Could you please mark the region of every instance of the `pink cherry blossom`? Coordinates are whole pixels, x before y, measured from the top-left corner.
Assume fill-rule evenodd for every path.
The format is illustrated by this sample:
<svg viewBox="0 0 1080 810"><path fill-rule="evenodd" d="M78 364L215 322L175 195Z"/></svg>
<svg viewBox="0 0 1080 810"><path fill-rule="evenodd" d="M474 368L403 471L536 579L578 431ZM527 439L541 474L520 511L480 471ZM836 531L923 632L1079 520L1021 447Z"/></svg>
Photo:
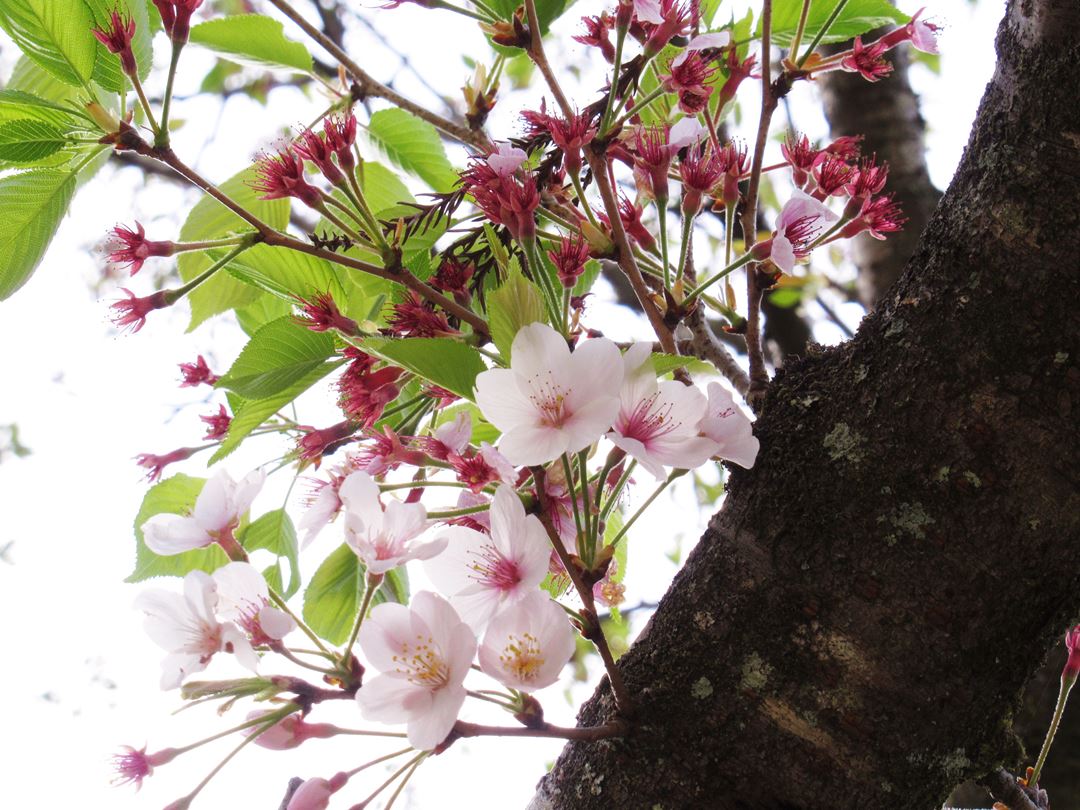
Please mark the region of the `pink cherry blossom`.
<svg viewBox="0 0 1080 810"><path fill-rule="evenodd" d="M650 357L651 345L636 342L624 355L624 379L620 394L620 408L613 430L607 435L611 441L636 459L659 480L666 477L665 466L691 470L702 464L716 452L716 443L699 435L699 423L706 413L706 398L698 389L673 380L658 382Z"/></svg>
<svg viewBox="0 0 1080 810"><path fill-rule="evenodd" d="M678 67L687 59L692 52L707 49L718 49L725 48L731 43L731 33L726 31L715 33L701 34L692 38L685 48L671 63L672 67Z"/></svg>
<svg viewBox="0 0 1080 810"><path fill-rule="evenodd" d="M254 471L237 483L223 468L206 482L197 499L190 516L171 514L156 514L141 526L146 546L158 555L171 555L206 546L216 542L231 542L233 532L263 485L265 474L260 470Z"/></svg>
<svg viewBox="0 0 1080 810"><path fill-rule="evenodd" d="M548 597L538 591L533 591L522 601L495 616L485 634L478 654L480 665L484 672L510 688L530 692L546 687L556 682L562 669L574 652L575 646L574 634L565 611Z"/></svg>
<svg viewBox="0 0 1080 810"><path fill-rule="evenodd" d="M329 780L318 777L308 779L298 788L291 798L285 810L326 810L329 805L330 797L344 786L348 780L348 775L342 772L337 774Z"/></svg>
<svg viewBox="0 0 1080 810"><path fill-rule="evenodd" d="M496 150L487 157L486 163L497 176L505 178L513 174L525 163L527 156L523 150L513 146L507 142L497 142Z"/></svg>
<svg viewBox="0 0 1080 810"><path fill-rule="evenodd" d="M1065 636L1065 641L1068 654L1068 657L1061 676L1062 680L1075 680L1080 673L1080 624L1070 629Z"/></svg>
<svg viewBox="0 0 1080 810"><path fill-rule="evenodd" d="M371 574L381 574L414 559L425 560L441 552L446 544L445 538L435 537L424 541L418 537L427 527L426 509L420 503L404 503L392 498L384 509L380 502L378 486L368 473L357 471L348 476L339 488L339 496L345 508L345 529L346 541L362 560Z"/></svg>
<svg viewBox="0 0 1080 810"><path fill-rule="evenodd" d="M443 742L452 729L466 697L464 682L476 652L476 637L447 601L431 592L421 591L414 595L410 606L387 602L376 606L362 626L358 637L360 648L369 662L380 674L366 681L356 695L362 715L368 720L386 723L406 723L409 744L420 750L431 750Z"/></svg>
<svg viewBox="0 0 1080 810"><path fill-rule="evenodd" d="M259 734L255 741L258 746L272 750L289 750L297 747L309 739L318 738L329 738L339 733L341 729L330 723L307 723L299 713L288 715L272 726ZM250 712L247 716L248 721L256 720L274 713L268 709ZM248 735L257 731L258 725L244 731Z"/></svg>
<svg viewBox="0 0 1080 810"><path fill-rule="evenodd" d="M555 330L543 323L533 323L521 329L513 341L511 368L484 371L476 379L476 402L484 416L503 432L498 448L514 466L548 463L566 452L578 452L596 441L613 422L618 410L618 398L614 395L622 381L622 366L617 346L605 338L585 340L571 353L566 342Z"/></svg>
<svg viewBox="0 0 1080 810"><path fill-rule="evenodd" d="M795 189L791 198L785 203L777 220L776 230L771 238L754 246L755 258L761 252L761 258L770 258L774 264L786 273L791 273L797 259L808 255L810 244L824 226L837 220L839 216L822 203L799 189Z"/></svg>
<svg viewBox="0 0 1080 810"><path fill-rule="evenodd" d="M495 493L490 510L491 530L489 535L463 526L450 527L441 534L448 540L446 551L425 563L425 571L434 585L446 595L463 620L476 630L481 629L494 615L536 591L547 572L549 549L545 531L537 517L526 514L520 499L510 486L499 486Z"/></svg>
<svg viewBox="0 0 1080 810"><path fill-rule="evenodd" d="M706 416L701 421L699 426L702 434L718 444L719 448L714 454L747 469L753 468L760 445L758 439L752 434L752 424L748 417L735 404L732 394L719 383L713 382L708 385L708 404Z"/></svg>
<svg viewBox="0 0 1080 810"><path fill-rule="evenodd" d="M268 586L262 574L248 562L231 562L216 570L213 575L218 594L218 615L235 623L245 630L253 644L264 645L279 641L296 628L296 621L288 614L270 605Z"/></svg>
<svg viewBox="0 0 1080 810"><path fill-rule="evenodd" d="M215 614L218 603L217 587L209 574L198 570L187 573L183 583L184 595L158 589L146 591L136 599L135 607L146 614L144 627L151 639L169 653L162 665L161 687L166 690L178 687L187 676L205 669L214 655L222 651L235 654L242 665L254 671L259 659L243 632L231 622L219 622Z"/></svg>

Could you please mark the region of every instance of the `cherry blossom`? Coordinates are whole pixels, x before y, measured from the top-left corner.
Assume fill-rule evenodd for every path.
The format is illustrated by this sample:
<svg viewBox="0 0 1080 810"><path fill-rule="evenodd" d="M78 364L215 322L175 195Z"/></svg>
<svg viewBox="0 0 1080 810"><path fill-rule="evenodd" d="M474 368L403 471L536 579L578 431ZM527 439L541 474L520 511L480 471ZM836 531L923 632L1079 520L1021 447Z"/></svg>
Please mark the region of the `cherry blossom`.
<svg viewBox="0 0 1080 810"><path fill-rule="evenodd" d="M718 444L720 448L713 454L747 469L753 468L759 448L759 442L752 432L752 424L748 417L735 404L732 394L719 383L713 382L707 386L708 403L706 416L702 419L699 426L702 434Z"/></svg>
<svg viewBox="0 0 1080 810"><path fill-rule="evenodd" d="M702 464L716 452L715 443L699 435L699 423L706 414L706 398L697 388L672 380L658 382L650 357L651 345L636 342L624 355L624 380L621 390L618 416L608 437L612 442L639 461L641 465L659 479L666 478L665 466L691 470Z"/></svg>
<svg viewBox="0 0 1080 810"><path fill-rule="evenodd" d="M147 590L136 599L135 607L147 615L143 626L151 639L169 653L162 665L161 689L177 688L187 676L205 669L214 655L222 651L234 654L242 665L255 671L259 659L242 630L230 622L219 622L215 614L218 603L217 587L212 577L203 571L197 570L188 573L183 580L184 595L160 589Z"/></svg>
<svg viewBox="0 0 1080 810"><path fill-rule="evenodd" d="M461 620L449 602L431 592L422 591L415 594L409 606L386 602L376 606L361 628L358 639L361 650L370 663L380 674L365 681L356 696L362 715L368 720L386 723L407 723L408 742L419 750L431 750L443 742L452 729L466 696L463 682L475 656L476 638L469 626Z"/></svg>
<svg viewBox="0 0 1080 810"><path fill-rule="evenodd" d="M425 560L441 552L446 544L445 538L437 537L423 541L418 537L427 526L426 509L420 503L404 503L392 498L384 509L379 500L378 486L368 473L358 471L350 474L340 486L339 496L345 508L345 539L365 564L370 574L382 574L413 559Z"/></svg>
<svg viewBox="0 0 1080 810"><path fill-rule="evenodd" d="M557 681L563 667L573 654L575 647L574 633L564 610L544 594L534 590L523 600L496 615L488 627L478 652L479 663L484 672L510 688L530 692L549 686Z"/></svg>
<svg viewBox="0 0 1080 810"><path fill-rule="evenodd" d="M288 715L269 728L261 732L255 741L258 746L272 750L289 750L297 747L309 739L320 738L328 738L340 733L341 729L330 723L307 723L298 712ZM252 721L275 713L270 710L259 710L248 713L247 720ZM249 736L257 730L258 725L244 731Z"/></svg>
<svg viewBox="0 0 1080 810"><path fill-rule="evenodd" d="M441 532L447 540L447 550L425 563L425 571L432 582L448 598L463 620L478 631L497 613L518 602L537 589L547 572L549 549L545 531L537 517L526 514L519 497L510 486L498 486L490 510L490 535L458 525Z"/></svg>
<svg viewBox="0 0 1080 810"><path fill-rule="evenodd" d="M118 55L123 72L130 77L137 77L137 64L132 48L132 41L137 27L134 18L127 18L118 10L112 10L110 17L109 25L105 27L92 29L92 35L102 43L110 53Z"/></svg>
<svg viewBox="0 0 1080 810"><path fill-rule="evenodd" d="M565 341L555 330L543 323L534 323L522 328L514 339L511 352L512 360L510 369L493 369L481 373L476 379L476 402L484 416L503 432L498 448L514 466L541 464L554 460L565 452L575 452L593 444L613 421L618 410L618 398L614 395L622 381L622 366L616 345L605 338L585 340L571 353Z"/></svg>
<svg viewBox="0 0 1080 810"><path fill-rule="evenodd" d="M823 224L834 222L840 218L821 202L796 188L792 196L785 204L777 220L777 228L770 239L758 243L752 248L755 258L768 258L784 272L791 273L797 259L808 255L810 243L818 234Z"/></svg>
<svg viewBox="0 0 1080 810"><path fill-rule="evenodd" d="M702 34L693 37L681 53L677 55L670 65L678 68L693 52L708 49L719 49L726 48L731 42L731 34L727 30L722 32Z"/></svg>
<svg viewBox="0 0 1080 810"><path fill-rule="evenodd" d="M262 574L249 563L236 561L227 564L214 572L213 577L218 593L218 614L223 618L234 622L246 631L253 644L260 645L270 644L282 639L297 627L294 619L286 613L270 605L268 586Z"/></svg>
<svg viewBox="0 0 1080 810"><path fill-rule="evenodd" d="M314 777L307 780L300 786L292 796L285 810L326 810L331 796L345 786L349 777L344 772L340 772L329 780L319 777Z"/></svg>
<svg viewBox="0 0 1080 810"><path fill-rule="evenodd" d="M143 779L153 774L154 768L169 762L180 752L174 748L169 748L150 754L146 754L146 746L140 749L129 746L122 746L122 752L112 756L113 767L116 773L112 781L112 785L119 786L129 784L134 784L137 792L141 787Z"/></svg>
<svg viewBox="0 0 1080 810"><path fill-rule="evenodd" d="M216 542L226 545L233 543L232 534L263 485L265 474L260 470L253 471L237 483L223 468L207 481L199 495L190 516L171 514L153 515L142 527L145 545L156 554L171 555L206 546Z"/></svg>

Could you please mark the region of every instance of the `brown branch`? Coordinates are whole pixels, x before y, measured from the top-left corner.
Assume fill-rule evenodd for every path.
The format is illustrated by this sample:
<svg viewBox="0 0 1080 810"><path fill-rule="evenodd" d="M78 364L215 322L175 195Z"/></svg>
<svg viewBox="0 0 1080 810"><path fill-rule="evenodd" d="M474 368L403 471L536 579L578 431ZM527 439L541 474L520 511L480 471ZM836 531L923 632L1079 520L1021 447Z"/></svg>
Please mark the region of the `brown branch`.
<svg viewBox="0 0 1080 810"><path fill-rule="evenodd" d="M623 721L617 720L593 727L573 728L555 726L546 722L536 727L504 727L483 725L458 720L454 726L450 735L461 738L478 737L482 736L555 738L585 742L596 741L624 736L629 730L628 724Z"/></svg>
<svg viewBox="0 0 1080 810"><path fill-rule="evenodd" d="M584 582L579 569L567 551L552 521L551 514L551 504L545 489L546 472L542 466L530 467L540 510L538 517L547 533L552 546L575 588L584 606L585 619L593 625L582 631L596 647L605 665L617 709L622 716L629 716L632 712L632 703L621 674L617 667L597 618L592 588Z"/></svg>
<svg viewBox="0 0 1080 810"><path fill-rule="evenodd" d="M777 106L778 97L771 83L771 28L772 0L763 0L761 19L762 30L761 45L761 71L762 103L742 221L743 233L748 236L756 232L758 198L764 155L771 118ZM749 373L750 383L746 396L748 403L756 411L760 409L769 381L763 354L760 315L762 292L758 277L757 264L752 262L746 269L747 287L747 326L745 338L749 359Z"/></svg>
<svg viewBox="0 0 1080 810"><path fill-rule="evenodd" d="M345 51L299 13L285 0L268 0L336 59L351 75L359 87L362 96L373 96L385 99L396 106L430 123L446 135L467 145L486 151L491 150L491 142L484 133L447 119L410 100L378 81L359 66Z"/></svg>
<svg viewBox="0 0 1080 810"><path fill-rule="evenodd" d="M711 363L725 378L729 380L739 393L745 397L750 387L750 379L734 357L719 341L704 317L703 307L699 305L685 317L684 322L693 335L691 339L680 344L681 353L689 354Z"/></svg>

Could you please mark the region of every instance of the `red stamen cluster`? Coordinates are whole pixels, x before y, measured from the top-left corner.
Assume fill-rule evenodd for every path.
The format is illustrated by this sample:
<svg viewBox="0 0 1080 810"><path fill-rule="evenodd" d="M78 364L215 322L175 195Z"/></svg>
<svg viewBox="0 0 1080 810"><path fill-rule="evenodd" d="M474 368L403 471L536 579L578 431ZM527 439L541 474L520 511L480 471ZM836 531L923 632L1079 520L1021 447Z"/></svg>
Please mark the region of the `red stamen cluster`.
<svg viewBox="0 0 1080 810"><path fill-rule="evenodd" d="M521 242L527 242L535 238L535 212L541 201L534 176L526 173L523 179L517 176L521 173L501 174L492 169L486 158L473 158L469 167L461 174L462 182L480 210L495 224L504 226L514 238Z"/></svg>
<svg viewBox="0 0 1080 810"><path fill-rule="evenodd" d="M125 18L117 9L111 12L109 26L100 29L96 28L92 30L93 35L106 47L109 52L119 56L122 71L130 77L137 77L138 68L132 48L132 42L136 29L136 24L133 18Z"/></svg>
<svg viewBox="0 0 1080 810"><path fill-rule="evenodd" d="M142 267L148 257L165 257L173 255L176 251L175 243L168 241L153 241L145 239L145 228L136 221L134 231L123 226L117 226L110 233L107 248L110 252L107 258L112 263L131 265L130 275L135 275Z"/></svg>
<svg viewBox="0 0 1080 810"><path fill-rule="evenodd" d="M128 295L128 299L121 299L111 305L113 322L118 328L129 329L133 333L140 331L145 324L147 315L153 310L168 307L173 303L169 298L166 291L159 291L147 297L137 297L126 287L121 290Z"/></svg>
<svg viewBox="0 0 1080 810"><path fill-rule="evenodd" d="M376 359L351 347L344 350L344 355L352 360L338 381L339 405L345 414L365 428L370 427L379 419L386 405L397 397L400 390L396 382L404 371L399 368L389 366L375 370Z"/></svg>
<svg viewBox="0 0 1080 810"><path fill-rule="evenodd" d="M300 200L310 207L319 208L322 204L322 192L305 180L304 173L304 159L289 146L274 155L263 155L256 164L255 171L257 180L251 186L262 194L261 199L266 200L294 197Z"/></svg>
<svg viewBox="0 0 1080 810"><path fill-rule="evenodd" d="M220 378L221 376L213 374L203 356L198 354L197 360L193 363L180 363L179 366L183 380L180 387L193 387L203 384L213 386Z"/></svg>
<svg viewBox="0 0 1080 810"><path fill-rule="evenodd" d="M670 64L670 74L663 77L663 86L670 92L678 93L680 110L689 115L696 115L705 109L713 89L708 83L716 73L716 68L697 51L686 54L681 62L677 59Z"/></svg>
<svg viewBox="0 0 1080 810"><path fill-rule="evenodd" d="M548 255L554 264L560 281L566 289L573 289L584 270L589 257L589 245L580 235L576 234L568 237L563 237L559 245L558 249L549 251Z"/></svg>
<svg viewBox="0 0 1080 810"><path fill-rule="evenodd" d="M861 74L868 81L875 82L891 74L894 66L883 56L888 49L886 44L880 41L864 46L860 37L855 37L852 52L843 58L840 63L844 70Z"/></svg>
<svg viewBox="0 0 1080 810"><path fill-rule="evenodd" d="M613 63L615 53L614 48L610 40L610 33L615 25L615 19L604 10L599 16L587 17L582 17L581 20L586 30L585 35L577 35L573 37L574 40L585 45L599 48L604 59L609 63Z"/></svg>
<svg viewBox="0 0 1080 810"><path fill-rule="evenodd" d="M357 322L341 314L330 292L315 294L311 299L295 298L296 304L302 311L293 318L297 323L314 332L323 332L335 329L347 335L355 335L359 333L359 327Z"/></svg>
<svg viewBox="0 0 1080 810"><path fill-rule="evenodd" d="M171 464L189 458L197 452L199 448L187 447L182 447L163 455L147 454L141 454L135 457L136 464L148 470L146 480L150 482L154 482L160 479L165 468Z"/></svg>
<svg viewBox="0 0 1080 810"><path fill-rule="evenodd" d="M153 0L161 16L164 30L169 37L176 43L186 43L189 37L191 17L202 4L203 0Z"/></svg>
<svg viewBox="0 0 1080 810"><path fill-rule="evenodd" d="M433 306L424 301L422 297L414 291L408 290L405 295L405 300L393 305L391 313L387 319L390 334L400 337L437 337L452 336L460 334L459 330L452 328L449 324L446 314L435 310Z"/></svg>
<svg viewBox="0 0 1080 810"><path fill-rule="evenodd" d="M220 440L225 438L232 420L232 416L227 411L224 405L219 405L219 409L218 413L204 416L200 416L200 420L207 424L208 428L204 438L208 440Z"/></svg>

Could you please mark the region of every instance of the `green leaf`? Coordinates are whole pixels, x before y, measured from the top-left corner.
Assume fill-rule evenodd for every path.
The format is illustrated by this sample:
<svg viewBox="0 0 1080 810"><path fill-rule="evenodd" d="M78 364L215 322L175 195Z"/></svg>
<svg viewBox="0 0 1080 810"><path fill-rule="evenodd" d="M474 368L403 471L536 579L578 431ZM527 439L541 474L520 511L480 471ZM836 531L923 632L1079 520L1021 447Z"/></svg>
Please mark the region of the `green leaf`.
<svg viewBox="0 0 1080 810"><path fill-rule="evenodd" d="M287 600L300 589L300 578L298 557L299 549L296 532L293 523L283 508L266 513L261 516L240 533L239 539L242 546L249 551L265 549L289 561L290 571L289 584L282 594ZM277 571L280 577L280 566Z"/></svg>
<svg viewBox="0 0 1080 810"><path fill-rule="evenodd" d="M406 186L393 171L382 164L374 161L364 161L358 168L358 179L370 208L379 216L385 211L402 203L415 202L414 198Z"/></svg>
<svg viewBox="0 0 1080 810"><path fill-rule="evenodd" d="M348 639L360 605L365 587L366 569L353 550L346 544L342 544L324 560L310 581L304 593L303 617L306 624L319 636L334 645L341 645ZM409 597L409 586L406 572L403 568L389 571L371 601L372 606L389 601L406 604Z"/></svg>
<svg viewBox="0 0 1080 810"><path fill-rule="evenodd" d="M378 111L372 115L368 127L369 138L394 164L418 176L435 190L441 192L449 191L458 181L458 176L447 158L443 144L434 126L397 107Z"/></svg>
<svg viewBox="0 0 1080 810"><path fill-rule="evenodd" d="M219 272L198 287L188 296L192 310L189 331L214 315L255 302L259 291L231 277L227 272ZM250 226L212 197L204 196L193 208L181 229L179 241L200 241L217 239L233 233L251 231ZM249 166L220 185L221 191L275 229L285 229L289 218L289 200L260 200L250 184L255 178L254 167ZM209 255L198 251L182 253L178 258L179 273L184 281L189 281L207 269L213 261Z"/></svg>
<svg viewBox="0 0 1080 810"><path fill-rule="evenodd" d="M227 373L222 377L218 384L248 399L264 399L275 395L288 388L324 363L334 352L334 338L328 333L317 333L299 325L288 315L266 325L256 332Z"/></svg>
<svg viewBox="0 0 1080 810"><path fill-rule="evenodd" d="M132 583L159 576L182 576L193 570L201 570L212 573L230 560L218 545L167 556L157 555L145 546L141 528L151 516L158 514L186 514L192 509L207 479L178 474L160 482L150 489L145 496L134 522L134 531L136 539L136 570L124 581Z"/></svg>
<svg viewBox="0 0 1080 810"><path fill-rule="evenodd" d="M0 220L0 301L8 298L28 280L42 259L70 203L76 187L76 171L70 170L41 169L0 178L0 211L4 212Z"/></svg>
<svg viewBox="0 0 1080 810"><path fill-rule="evenodd" d="M346 544L342 544L321 564L311 579L304 593L303 617L306 624L319 636L332 644L337 645L344 643L348 638L360 604L364 587L365 569L352 549Z"/></svg>
<svg viewBox="0 0 1080 810"><path fill-rule="evenodd" d="M96 28L109 30L111 14L115 10L119 10L124 18L134 20L135 32L132 42L132 47L138 68L138 76L144 80L148 77L153 63L152 34L147 3L142 0L84 0L90 8ZM107 48L95 39L96 49L96 59L93 77L95 82L108 91L117 92L125 89L130 90L130 82L122 71L118 55L110 53Z"/></svg>
<svg viewBox="0 0 1080 810"><path fill-rule="evenodd" d="M40 67L37 63L25 56L21 56L14 66L10 79L7 84L6 91L18 91L29 94L49 102L57 104L74 100L78 92L74 87L57 79L53 74ZM35 117L22 114L14 117Z"/></svg>
<svg viewBox="0 0 1080 810"><path fill-rule="evenodd" d="M883 26L906 23L911 18L897 9L887 0L849 0L821 42L826 43L841 42ZM773 7L772 28L772 43L781 47L790 45L797 29L802 7L802 0L777 0ZM841 0L816 0L811 5L804 32L803 48L813 39ZM762 21L759 20L755 36L760 37Z"/></svg>
<svg viewBox="0 0 1080 810"><path fill-rule="evenodd" d="M0 124L0 161L22 164L32 163L54 154L59 151L67 144L68 140L64 133L54 126L44 122L27 119L20 119Z"/></svg>
<svg viewBox="0 0 1080 810"><path fill-rule="evenodd" d="M190 41L201 45L221 55L242 63L259 67L284 68L309 73L313 70L312 56L304 46L285 37L282 23L269 17L258 14L244 14L214 19L194 26L190 33Z"/></svg>
<svg viewBox="0 0 1080 810"><path fill-rule="evenodd" d="M801 302L802 298L802 290L797 287L783 287L769 294L769 301L774 305L783 308L793 308Z"/></svg>
<svg viewBox="0 0 1080 810"><path fill-rule="evenodd" d="M290 314L292 310L291 306L286 300L275 295L267 294L260 294L255 302L235 310L240 326L250 338L258 329L272 321Z"/></svg>
<svg viewBox="0 0 1080 810"><path fill-rule="evenodd" d="M221 445L211 458L209 463L214 464L233 452L250 433L340 364L325 363L310 370L307 374L279 393L265 399L245 400L234 408L234 415L227 434Z"/></svg>
<svg viewBox="0 0 1080 810"><path fill-rule="evenodd" d="M481 355L472 346L447 338L419 338L391 339L370 337L363 340L362 349L409 370L426 380L468 399L472 400L476 376L486 368Z"/></svg>
<svg viewBox="0 0 1080 810"><path fill-rule="evenodd" d="M92 77L96 61L98 43L91 33L93 19L90 9L83 0L4 0L0 5L0 26L8 33L25 55L65 83L76 86L85 85Z"/></svg>
<svg viewBox="0 0 1080 810"><path fill-rule="evenodd" d="M21 120L30 120L47 124L66 130L75 124L71 111L51 101L25 92L9 89L0 90L0 122L9 122Z"/></svg>
<svg viewBox="0 0 1080 810"><path fill-rule="evenodd" d="M510 273L506 281L497 289L488 296L488 315L492 338L502 357L508 364L511 359L511 347L515 337L522 327L535 322L546 322L546 317L542 297L535 285L523 276L519 270Z"/></svg>
<svg viewBox="0 0 1080 810"><path fill-rule="evenodd" d="M336 300L344 295L344 289L333 266L328 261L289 249L259 244L239 255L227 265L227 272L239 280L291 302L297 297L308 298L316 294L331 292ZM219 258L225 255L225 251L216 250L211 252L212 258Z"/></svg>

